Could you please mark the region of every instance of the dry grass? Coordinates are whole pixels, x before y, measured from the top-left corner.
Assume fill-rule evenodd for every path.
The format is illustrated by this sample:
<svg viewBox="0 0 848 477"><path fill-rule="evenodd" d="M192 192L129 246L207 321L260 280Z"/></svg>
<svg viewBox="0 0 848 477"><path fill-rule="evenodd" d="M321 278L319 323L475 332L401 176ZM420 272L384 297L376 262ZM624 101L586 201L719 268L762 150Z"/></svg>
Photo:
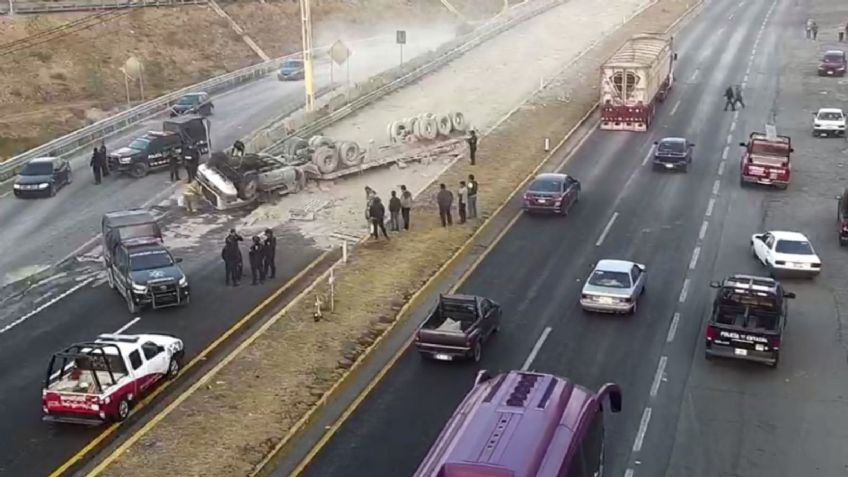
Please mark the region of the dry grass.
<svg viewBox="0 0 848 477"><path fill-rule="evenodd" d="M209 384L195 393L109 467L104 475L128 477L161 476L179 467L182 476L245 476L278 443L293 425L392 322L403 304L473 233L473 225L439 228L432 202L435 185L425 192L413 214L413 231L390 241L371 241L356 250L350 262L336 273L336 310L316 324L312 318L314 295L327 296L324 284L294 306L241 354L209 380ZM543 158L542 142L544 137L558 138L572 128L596 100L595 70L628 37L637 32L663 30L685 11L687 0L660 0L656 5L617 32L570 70L559 85L520 110L480 143L478 164L473 171L481 183L480 210L489 214ZM465 162L455 164L439 181L455 185L472 170Z"/></svg>

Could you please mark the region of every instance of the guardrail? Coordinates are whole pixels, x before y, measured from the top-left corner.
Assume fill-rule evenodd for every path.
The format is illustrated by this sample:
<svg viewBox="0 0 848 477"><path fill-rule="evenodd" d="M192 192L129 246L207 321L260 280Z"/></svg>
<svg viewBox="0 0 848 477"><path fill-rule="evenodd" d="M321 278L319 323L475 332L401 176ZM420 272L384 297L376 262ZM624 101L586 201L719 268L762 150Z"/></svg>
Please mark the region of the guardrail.
<svg viewBox="0 0 848 477"><path fill-rule="evenodd" d="M8 0L0 4L0 15L17 14L51 13L60 12L122 9L127 8L160 7L179 6L195 4L206 4L208 0L87 0Z"/></svg>
<svg viewBox="0 0 848 477"><path fill-rule="evenodd" d="M336 98L331 99L324 112L311 115L305 115L304 124L293 128L293 132L287 133L282 117L267 127L249 136L251 142L263 139L274 141L270 145L257 147L265 153L278 154L282 151L284 142L291 137L302 137L307 138L352 113L444 66L444 65L510 28L550 9L567 0L548 0L523 3L515 6L504 14L504 19L494 20L440 47L435 53L423 55L409 64L400 66L377 76L381 78L396 78L372 91L363 93L354 99L346 98L342 105L331 111L333 103L338 102ZM279 138L270 138L275 134L281 134Z"/></svg>

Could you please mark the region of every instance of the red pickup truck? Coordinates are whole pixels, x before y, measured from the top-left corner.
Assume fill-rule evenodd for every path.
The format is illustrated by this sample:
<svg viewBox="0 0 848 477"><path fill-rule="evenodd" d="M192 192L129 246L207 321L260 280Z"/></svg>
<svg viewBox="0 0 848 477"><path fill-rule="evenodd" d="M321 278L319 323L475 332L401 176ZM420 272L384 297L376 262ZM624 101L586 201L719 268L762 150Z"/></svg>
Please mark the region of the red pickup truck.
<svg viewBox="0 0 848 477"><path fill-rule="evenodd" d="M751 133L747 142L740 142L740 146L745 148L740 161L740 185L744 186L748 183L755 183L775 186L782 189L787 188L791 178L790 156L794 150L791 146L791 139L787 136L781 136L771 131L764 133L757 132Z"/></svg>

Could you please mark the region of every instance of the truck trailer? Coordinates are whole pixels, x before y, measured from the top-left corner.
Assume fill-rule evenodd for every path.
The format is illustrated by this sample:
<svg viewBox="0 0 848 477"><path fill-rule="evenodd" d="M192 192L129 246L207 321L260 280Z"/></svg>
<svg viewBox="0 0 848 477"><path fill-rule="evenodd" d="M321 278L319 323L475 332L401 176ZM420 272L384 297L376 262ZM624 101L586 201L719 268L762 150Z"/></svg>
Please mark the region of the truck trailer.
<svg viewBox="0 0 848 477"><path fill-rule="evenodd" d="M601 115L600 128L606 130L647 131L651 124L657 108L657 104L665 100L673 83L673 70L677 55L673 51L673 37L658 33L644 33L632 37L610 58L601 67L600 103Z"/></svg>

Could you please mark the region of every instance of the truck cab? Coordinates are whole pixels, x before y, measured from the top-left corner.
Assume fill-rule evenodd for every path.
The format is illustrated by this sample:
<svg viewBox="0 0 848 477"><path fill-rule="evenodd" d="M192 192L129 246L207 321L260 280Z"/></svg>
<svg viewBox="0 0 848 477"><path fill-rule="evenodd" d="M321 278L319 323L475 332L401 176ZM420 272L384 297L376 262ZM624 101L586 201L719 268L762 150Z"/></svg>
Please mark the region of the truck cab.
<svg viewBox="0 0 848 477"><path fill-rule="evenodd" d="M791 139L787 136L777 135L773 129L767 127L767 133L755 132L751 133L747 142L740 142L739 145L744 148L740 161L740 185L744 186L749 183L754 183L774 186L783 189L788 187L791 177L791 167L790 162L791 154L794 150L791 145Z"/></svg>
<svg viewBox="0 0 848 477"><path fill-rule="evenodd" d="M777 367L783 332L787 324L788 312L787 299L795 299L795 294L785 290L780 282L770 278L736 274L731 276L720 282L711 282L710 286L718 290L713 303L712 313L707 323L705 334L705 357L710 359L716 356L754 361Z"/></svg>
<svg viewBox="0 0 848 477"><path fill-rule="evenodd" d="M43 420L47 421L94 425L110 421L122 421L128 417L132 405L153 389L154 385L165 379L173 379L179 374L184 356L183 341L173 336L153 334L129 335L103 334L94 341L76 343L53 355L49 363L42 392L42 404Z"/></svg>
<svg viewBox="0 0 848 477"><path fill-rule="evenodd" d="M470 295L440 295L438 304L419 327L415 340L415 345L422 356L442 361L452 361L458 358L470 358L477 362L481 360L483 343L492 335L498 331L501 317L501 306L488 298Z"/></svg>

